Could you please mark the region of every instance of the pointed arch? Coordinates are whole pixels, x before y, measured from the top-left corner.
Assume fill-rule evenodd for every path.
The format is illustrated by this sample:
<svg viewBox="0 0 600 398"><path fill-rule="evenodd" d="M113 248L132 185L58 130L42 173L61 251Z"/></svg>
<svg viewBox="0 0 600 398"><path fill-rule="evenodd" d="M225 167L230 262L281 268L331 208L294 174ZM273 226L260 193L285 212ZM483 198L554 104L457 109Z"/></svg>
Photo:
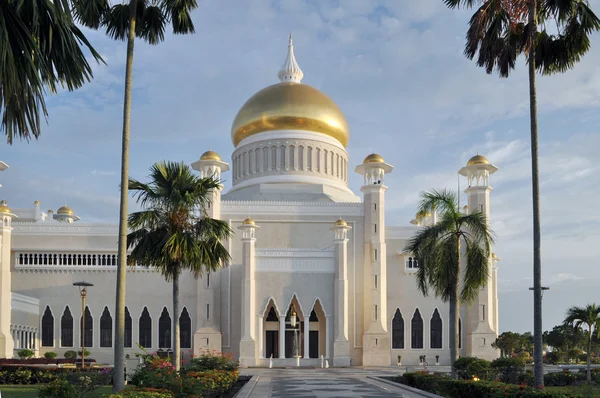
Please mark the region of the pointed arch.
<svg viewBox="0 0 600 398"><path fill-rule="evenodd" d="M90 311L88 305L85 308L85 320L83 319L83 315L80 319L80 347L85 343L86 349L93 347L93 317Z"/></svg>
<svg viewBox="0 0 600 398"><path fill-rule="evenodd" d="M186 307L184 306L179 318L180 336L180 348L192 348L191 337L192 333L191 318Z"/></svg>
<svg viewBox="0 0 600 398"><path fill-rule="evenodd" d="M73 347L73 318L70 310L68 304L65 308L61 317L61 326L60 331L61 335L60 344L61 347Z"/></svg>
<svg viewBox="0 0 600 398"><path fill-rule="evenodd" d="M320 307L323 312L324 316L327 316L327 313L324 306L323 305L322 300L318 297L316 297L311 307L313 310L317 304L318 303Z"/></svg>
<svg viewBox="0 0 600 398"><path fill-rule="evenodd" d="M397 308L395 312L394 316L392 320L392 349L404 349L404 329L405 331L404 321L403 317L399 308Z"/></svg>
<svg viewBox="0 0 600 398"><path fill-rule="evenodd" d="M269 297L269 299L267 300L261 315L263 318L268 315L267 311L270 308L275 310L278 317L281 312L280 312L276 302L275 301L273 297Z"/></svg>
<svg viewBox="0 0 600 398"><path fill-rule="evenodd" d="M296 293L294 292L291 297L286 308L285 307L286 315L285 313L286 321L289 317L289 314L292 304L295 303L296 311L297 315L302 314L302 316L304 315L304 311L301 303Z"/></svg>
<svg viewBox="0 0 600 398"><path fill-rule="evenodd" d="M436 307L430 320L430 348L435 349L441 349L442 347L443 325L441 317L437 308Z"/></svg>
<svg viewBox="0 0 600 398"><path fill-rule="evenodd" d="M100 320L100 347L112 347L112 328L113 322L112 317L109 310L107 306L105 306L102 314Z"/></svg>
<svg viewBox="0 0 600 398"><path fill-rule="evenodd" d="M420 349L424 348L423 341L423 321L422 317L418 308L416 308L411 321L411 349Z"/></svg>
<svg viewBox="0 0 600 398"><path fill-rule="evenodd" d="M171 348L171 326L172 324L170 315L166 307L163 307L159 321L159 326L158 330L159 332L159 348Z"/></svg>
<svg viewBox="0 0 600 398"><path fill-rule="evenodd" d="M139 319L139 332L138 341L142 348L152 348L152 320L147 308L145 306Z"/></svg>
<svg viewBox="0 0 600 398"><path fill-rule="evenodd" d="M133 347L132 346L132 318L129 311L127 305L125 308L125 324L124 343L124 347L129 348Z"/></svg>
<svg viewBox="0 0 600 398"><path fill-rule="evenodd" d="M51 310L49 306L47 305L43 314L41 322L41 337L42 347L54 347L54 318Z"/></svg>

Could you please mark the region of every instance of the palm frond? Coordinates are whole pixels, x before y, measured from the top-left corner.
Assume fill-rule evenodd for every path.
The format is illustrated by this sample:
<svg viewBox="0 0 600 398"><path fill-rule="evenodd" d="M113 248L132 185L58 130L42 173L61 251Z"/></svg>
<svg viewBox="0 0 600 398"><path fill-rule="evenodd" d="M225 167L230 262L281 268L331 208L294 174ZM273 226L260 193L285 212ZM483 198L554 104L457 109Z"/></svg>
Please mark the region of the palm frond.
<svg viewBox="0 0 600 398"><path fill-rule="evenodd" d="M436 210L446 214L458 213L458 201L455 193L447 190L443 190L440 192L433 190L430 192L423 192L421 195L420 209L418 210L427 212Z"/></svg>
<svg viewBox="0 0 600 398"><path fill-rule="evenodd" d="M195 29L191 17L191 12L198 7L196 0L163 0L163 8L169 19L170 20L175 34L185 34L194 33Z"/></svg>
<svg viewBox="0 0 600 398"><path fill-rule="evenodd" d="M103 24L110 9L110 5L108 0L71 0L73 4L73 12L76 20L83 25L92 29L97 29Z"/></svg>
<svg viewBox="0 0 600 398"><path fill-rule="evenodd" d="M154 45L158 44L164 40L165 27L167 22L162 9L157 6L153 5L145 8L142 20L140 22L140 32L139 36L150 44Z"/></svg>
<svg viewBox="0 0 600 398"><path fill-rule="evenodd" d="M476 298L481 288L486 285L489 277L490 257L489 251L476 242L465 240L466 248L465 252L466 262L465 269L460 297L461 302L469 302Z"/></svg>

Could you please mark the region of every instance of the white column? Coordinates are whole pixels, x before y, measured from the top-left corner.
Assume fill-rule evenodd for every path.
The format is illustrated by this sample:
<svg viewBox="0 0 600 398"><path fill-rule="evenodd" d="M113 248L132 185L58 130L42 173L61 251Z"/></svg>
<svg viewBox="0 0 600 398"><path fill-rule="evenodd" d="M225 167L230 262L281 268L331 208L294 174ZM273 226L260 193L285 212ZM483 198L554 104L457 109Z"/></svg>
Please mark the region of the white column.
<svg viewBox="0 0 600 398"><path fill-rule="evenodd" d="M263 338L264 333L263 328L264 323L263 322L263 317L259 316L258 316L257 320L258 324L258 344L259 358L264 358L264 349L263 344L264 336Z"/></svg>
<svg viewBox="0 0 600 398"><path fill-rule="evenodd" d="M330 328L330 317L328 314L326 317L326 357L327 359L331 359L331 341L330 335L331 337Z"/></svg>
<svg viewBox="0 0 600 398"><path fill-rule="evenodd" d="M310 319L310 314L309 312L309 316L304 315L304 359L309 359L309 340L310 322L309 317Z"/></svg>
<svg viewBox="0 0 600 398"><path fill-rule="evenodd" d="M286 314L284 314L286 313L280 314L279 319L280 323L279 338L279 358L284 360L285 356L285 325L286 327L285 318Z"/></svg>
<svg viewBox="0 0 600 398"><path fill-rule="evenodd" d="M242 224L239 228L242 232L242 259L243 275L241 300L242 316L242 338L240 342L240 359L243 366L254 366L256 363L256 341L255 336L256 332L255 327L256 318L255 303L255 232L258 227L252 219L248 218Z"/></svg>
<svg viewBox="0 0 600 398"><path fill-rule="evenodd" d="M335 267L334 294L334 333L333 366L349 366L350 364L348 333L348 296L347 263L347 232L350 228L344 220L340 218L331 229L335 234L334 240L335 252Z"/></svg>

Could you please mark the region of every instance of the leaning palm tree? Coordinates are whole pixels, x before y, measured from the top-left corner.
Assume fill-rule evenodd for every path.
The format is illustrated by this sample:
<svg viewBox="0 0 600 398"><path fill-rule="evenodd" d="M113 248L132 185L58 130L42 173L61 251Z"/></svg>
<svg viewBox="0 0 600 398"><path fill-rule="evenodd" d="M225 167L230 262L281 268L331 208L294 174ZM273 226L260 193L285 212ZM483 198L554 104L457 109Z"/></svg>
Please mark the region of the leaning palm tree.
<svg viewBox="0 0 600 398"><path fill-rule="evenodd" d="M461 303L471 301L476 298L481 287L485 286L488 281L493 234L483 213L475 212L467 215L460 212L457 197L453 192L445 191L439 192L435 191L422 193L419 212L424 213L437 210L440 216L437 223L423 228L411 239L404 250L413 254L420 265L416 277L418 288L426 297L432 289L435 296L449 303L450 356L452 377L456 377L455 361L458 357L459 309ZM460 268L464 262L464 271Z"/></svg>
<svg viewBox="0 0 600 398"><path fill-rule="evenodd" d="M588 51L590 47L589 37L592 32L600 30L600 20L592 11L587 0L443 0L445 4L451 8L480 6L469 21L464 53L470 59L477 58L476 65L484 67L487 73L497 72L501 77L508 77L515 67L517 56L524 54L528 63L529 83L533 213L533 268L534 290L534 345L535 383L537 387L543 387L542 299L541 274L540 190L539 185L537 100L536 71L544 75L549 75L566 71L573 68Z"/></svg>
<svg viewBox="0 0 600 398"><path fill-rule="evenodd" d="M596 306L596 304L588 304L584 307L579 307L575 306L571 307L567 310L566 317L564 321L564 326L570 326L577 330L580 330L582 325L587 325L588 342L586 355L587 357L587 380L588 384L591 383L591 365L592 339L595 332L600 338L600 307Z"/></svg>
<svg viewBox="0 0 600 398"><path fill-rule="evenodd" d="M227 222L208 217L205 210L210 203L213 191L220 188L220 183L212 178L201 178L195 175L188 166L182 163L163 162L154 164L151 168L149 183L143 183L130 178L128 186L144 209L129 215L128 223L132 231L128 236L128 247L132 248L129 260L130 264L137 264L153 268L162 274L173 285L173 314L174 348L173 365L179 370L180 354L179 315L179 278L183 271L191 271L196 278L206 272L216 271L230 260L230 255L221 242L231 236L232 232Z"/></svg>
<svg viewBox="0 0 600 398"><path fill-rule="evenodd" d="M37 139L41 133L40 111L47 119L48 115L44 97L47 92L54 93L60 88L65 88L70 91L77 89L94 76L83 49L89 50L94 60L101 62L101 58L74 22L64 0L40 0L32 1L2 0L0 6L0 133L5 132L9 145L16 137L28 141L33 137Z"/></svg>
<svg viewBox="0 0 600 398"><path fill-rule="evenodd" d="M128 196L130 129L133 61L135 37L140 38L150 44L155 45L165 40L165 27L170 23L175 34L187 34L195 32L190 13L197 7L197 0L128 0L123 3L111 5L110 0L71 0L77 20L87 27L94 29L104 28L108 36L116 40L127 40L122 138L121 183L118 249L118 265L116 287L116 298L115 347L113 387L114 393L124 389L124 370L125 364L124 341L126 270L126 253Z"/></svg>

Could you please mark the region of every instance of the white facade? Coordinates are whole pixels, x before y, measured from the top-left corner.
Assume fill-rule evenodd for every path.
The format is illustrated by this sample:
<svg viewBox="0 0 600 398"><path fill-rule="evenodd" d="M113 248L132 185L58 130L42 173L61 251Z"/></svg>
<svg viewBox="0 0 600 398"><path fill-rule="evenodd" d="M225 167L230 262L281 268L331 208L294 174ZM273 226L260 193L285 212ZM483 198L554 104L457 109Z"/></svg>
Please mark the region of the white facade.
<svg viewBox="0 0 600 398"><path fill-rule="evenodd" d="M192 165L203 177L230 172L233 186L223 193L215 192L209 215L229 222L236 234L226 243L233 261L222 270L197 280L188 275L181 278L181 314L172 314L171 285L154 272L138 267L127 270L127 302L130 323L126 323L126 351L133 359L139 342L151 351L171 348L170 319L179 315L182 325L182 352L185 359L205 348L231 353L246 366L268 366L271 356L274 365L317 365L323 356L333 365L394 366L400 354L404 365L417 365L422 354L429 363L449 364L448 304L419 293L413 276L419 264L403 248L418 229L435 221L436 214L419 217L416 226L385 226L385 177L393 168L377 155L370 155L354 169L365 177L361 196L350 191L347 182L353 164L341 140L330 134L287 125L284 129L259 130L235 143L231 167L211 150ZM41 355L47 351L79 350L81 301L73 282L84 280L95 285L88 289L87 347L97 361L111 363L113 355L117 225L85 224L66 206L54 212L43 212L37 200L32 208L0 208L0 357L9 357L25 344ZM490 280L473 303L461 307L461 355L474 355L490 359L499 355L491 346L498 333L496 269L490 258ZM459 171L468 179L468 208L484 211L490 217L490 177L497 169L481 157ZM279 75L283 85L301 85L302 75L290 45L288 56Z"/></svg>

